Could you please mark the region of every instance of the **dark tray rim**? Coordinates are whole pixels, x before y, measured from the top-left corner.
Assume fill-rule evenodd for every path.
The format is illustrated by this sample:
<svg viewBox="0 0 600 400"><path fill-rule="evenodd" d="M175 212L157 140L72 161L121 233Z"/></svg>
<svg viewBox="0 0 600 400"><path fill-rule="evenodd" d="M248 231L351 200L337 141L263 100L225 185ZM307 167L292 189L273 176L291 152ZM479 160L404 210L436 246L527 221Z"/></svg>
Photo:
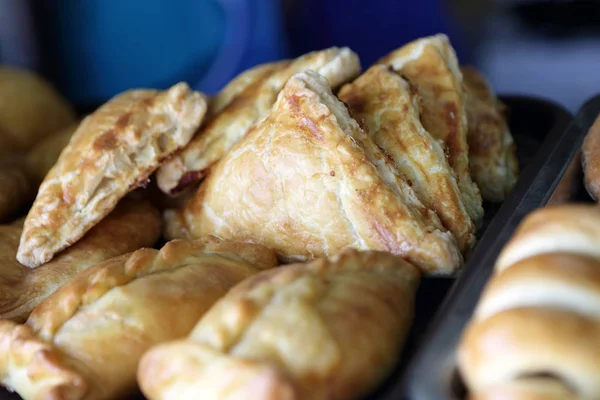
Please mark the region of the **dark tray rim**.
<svg viewBox="0 0 600 400"><path fill-rule="evenodd" d="M551 129L533 159L521 173L519 179L511 193L503 203L483 235L461 274L457 278L437 311L418 348L395 384L380 399L387 400L408 398L419 400L452 399L451 387L454 370L454 351L463 328L472 313L480 294L492 271L495 259L524 216L534 209L546 204L580 146L583 139L580 126L574 121L571 113L563 106L553 101L537 97L517 94L499 95L501 100L508 102L529 101L552 110L555 118Z"/></svg>

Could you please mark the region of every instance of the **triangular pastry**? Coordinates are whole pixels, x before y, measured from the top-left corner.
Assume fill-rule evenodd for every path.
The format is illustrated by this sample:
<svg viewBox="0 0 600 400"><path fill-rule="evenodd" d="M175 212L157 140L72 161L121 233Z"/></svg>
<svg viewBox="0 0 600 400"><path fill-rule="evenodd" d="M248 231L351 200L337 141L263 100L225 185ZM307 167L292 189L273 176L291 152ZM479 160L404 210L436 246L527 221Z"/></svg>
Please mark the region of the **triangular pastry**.
<svg viewBox="0 0 600 400"><path fill-rule="evenodd" d="M144 184L162 160L187 144L191 137L202 121L206 110L206 100L202 94L190 90L186 83L180 83L165 91L145 90L131 90L116 96L83 121L41 185L36 199L26 219L16 259L26 266L36 267L50 260L54 254L74 243L111 211L122 197L135 188Z"/></svg>
<svg viewBox="0 0 600 400"><path fill-rule="evenodd" d="M452 235L444 229L436 214L425 207L393 165L349 114L347 109L332 93L326 79L311 70L291 77L281 92L271 112L246 135L216 166L197 191L181 209L166 211L167 237L195 238L213 234L221 238L257 242L274 249L284 261L304 260L335 253L348 246L360 249L385 250L402 256L428 273L450 274L461 265L462 258Z"/></svg>
<svg viewBox="0 0 600 400"><path fill-rule="evenodd" d="M273 252L261 246L243 243L222 242L213 237L202 241L175 241L168 243L160 250L144 249L105 261L77 275L35 308L24 326L7 320L0 321L0 382L26 399L67 398L71 400L104 400L125 398L135 390L138 361L146 350L163 341L176 339L187 335L205 312L234 285L261 270L276 266L276 258Z"/></svg>
<svg viewBox="0 0 600 400"><path fill-rule="evenodd" d="M518 171L518 162L516 156L516 148L507 123L502 114L502 110L487 79L473 67L461 67L466 90L466 108L468 120L468 134L469 158L473 179L478 185L485 200L493 202L502 202L512 188L517 179Z"/></svg>
<svg viewBox="0 0 600 400"><path fill-rule="evenodd" d="M4 144L8 143L13 146L12 151L26 151L40 140L56 131L65 127L74 122L76 118L73 108L56 90L51 84L41 77L30 71L0 65L0 135L8 135L8 140L0 139L0 143Z"/></svg>
<svg viewBox="0 0 600 400"><path fill-rule="evenodd" d="M15 257L23 224L0 225L0 318L22 322L28 317L33 308L78 273L104 260L136 250L142 247L154 245L160 235L160 214L147 202L132 201L125 198L108 216L92 229L77 243L60 253L50 262L36 269L30 269L18 263Z"/></svg>
<svg viewBox="0 0 600 400"><path fill-rule="evenodd" d="M469 169L469 153L467 139L467 117L465 107L465 96L462 77L456 55L446 35L439 34L416 40L394 51L383 58L379 63L390 65L396 71L407 78L410 82L416 85L423 101L422 123L426 130L444 143L448 158L448 162L455 172L455 176L463 198L463 203L472 220L478 225L483 216L482 200L480 192L477 186L472 180Z"/></svg>
<svg viewBox="0 0 600 400"><path fill-rule="evenodd" d="M289 62L285 61L259 69L257 73L250 73L249 79L252 83L236 95L222 111L217 115L197 134L186 148L163 165L157 173L158 186L167 194L176 194L205 177L209 168L223 156L247 131L254 123L262 119L269 111L287 80L296 73L309 69L315 70L327 78L333 87L337 87L357 76L361 69L358 56L348 48L334 48L309 53ZM237 78L228 88L237 86Z"/></svg>
<svg viewBox="0 0 600 400"><path fill-rule="evenodd" d="M388 253L349 250L331 259L320 259L308 264L300 264L263 272L239 284L213 306L199 322L187 338L159 345L145 354L140 362L138 378L142 391L149 400L236 399L268 400L273 399L361 399L387 376L396 361L412 322L415 295L419 282L419 272L415 267Z"/></svg>
<svg viewBox="0 0 600 400"><path fill-rule="evenodd" d="M14 165L0 165L0 222L4 222L11 217L14 217L16 212L23 211L24 206L30 205L36 190L33 188L27 175L22 167Z"/></svg>
<svg viewBox="0 0 600 400"><path fill-rule="evenodd" d="M445 227L453 233L461 250L465 252L475 244L475 227L463 204L462 197L444 152L444 145L434 138L422 125L420 119L421 108L420 98L408 81L404 79L384 65L375 65L368 70L353 82L342 87L338 96L343 102L349 105L355 119L364 121L365 130L382 150L391 157L400 173L407 177L412 187L423 204L437 213Z"/></svg>

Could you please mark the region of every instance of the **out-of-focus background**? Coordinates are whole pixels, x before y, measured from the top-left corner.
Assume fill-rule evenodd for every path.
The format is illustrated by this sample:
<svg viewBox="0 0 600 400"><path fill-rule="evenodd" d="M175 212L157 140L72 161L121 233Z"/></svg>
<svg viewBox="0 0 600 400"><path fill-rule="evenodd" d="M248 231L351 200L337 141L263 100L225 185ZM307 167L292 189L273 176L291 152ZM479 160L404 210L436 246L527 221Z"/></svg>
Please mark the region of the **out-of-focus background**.
<svg viewBox="0 0 600 400"><path fill-rule="evenodd" d="M249 67L266 61L297 56L306 52L331 46L349 46L360 54L364 68L386 53L415 38L440 32L448 34L462 63L476 65L486 73L499 93L528 94L552 99L575 111L584 100L600 90L600 1L470 0L194 0L0 0L0 63L34 69L48 78L81 110L91 109L119 92L132 87L163 88L182 80L205 92L214 93L236 74Z"/></svg>

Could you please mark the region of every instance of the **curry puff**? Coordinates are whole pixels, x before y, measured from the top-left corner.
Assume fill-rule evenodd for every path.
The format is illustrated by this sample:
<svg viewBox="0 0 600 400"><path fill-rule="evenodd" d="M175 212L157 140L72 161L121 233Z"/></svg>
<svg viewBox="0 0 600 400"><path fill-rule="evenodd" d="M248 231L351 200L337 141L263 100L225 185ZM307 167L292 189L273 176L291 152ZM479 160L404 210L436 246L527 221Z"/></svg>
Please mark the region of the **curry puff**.
<svg viewBox="0 0 600 400"><path fill-rule="evenodd" d="M190 90L186 83L180 83L165 91L147 90L131 90L116 96L83 121L40 186L36 199L26 219L16 258L24 265L33 268L48 262L56 253L73 244L110 212L121 198L137 187L145 184L149 176L159 165L161 161L187 144L202 121L207 108L206 99L202 94Z"/></svg>
<svg viewBox="0 0 600 400"><path fill-rule="evenodd" d="M516 155L516 148L504 114L504 106L496 97L488 81L479 71L472 67L462 67L461 69L466 90L466 108L468 120L468 133L469 159L473 178L480 188L483 199L493 202L502 202L514 185L518 177L518 161Z"/></svg>
<svg viewBox="0 0 600 400"><path fill-rule="evenodd" d="M242 243L223 242L215 238L207 238L201 241L171 241L160 250L144 249L108 260L80 273L35 308L24 325L7 320L0 321L0 382L27 400L57 398L75 400L97 400L120 399L135 391L138 362L144 351L159 343L183 337L188 334L205 312L234 285L263 269L274 267L276 263L275 254L262 246Z"/></svg>
<svg viewBox="0 0 600 400"><path fill-rule="evenodd" d="M476 224L480 222L483 216L482 199L479 189L471 177L469 167L469 154L467 136L467 129L466 98L457 57L446 35L440 34L413 41L385 56L378 62L390 66L396 71L405 77L416 86L423 100L423 109L422 120L424 128L436 138L444 143L448 156L448 161L454 172L457 183L462 195L464 205L471 218Z"/></svg>
<svg viewBox="0 0 600 400"><path fill-rule="evenodd" d="M400 173L407 177L408 181L423 204L437 213L445 227L454 235L462 252L466 253L475 243L475 226L466 209L452 169L447 160L444 144L432 136L423 126L421 122L422 108L421 99L415 86L389 68L383 65L375 65L350 84L343 86L338 97L348 105L356 119L364 122L366 131L374 141L393 161Z"/></svg>
<svg viewBox="0 0 600 400"><path fill-rule="evenodd" d="M348 48L331 48L306 54L296 59L263 65L246 72L231 82L213 101L211 107L216 113L203 129L202 128L185 149L163 165L157 173L158 186L167 194L176 194L205 177L211 167L227 153L236 142L242 138L254 123L261 120L269 111L275 102L279 93L289 78L295 74L308 69L314 70L325 76L333 87L337 87L358 75L361 69L358 56Z"/></svg>
<svg viewBox="0 0 600 400"><path fill-rule="evenodd" d="M396 362L412 322L415 295L421 275L414 266L388 253L347 250L330 259L320 259L308 264L298 264L260 273L236 286L203 317L186 339L160 344L144 355L140 363L138 378L143 393L151 400L226 399L281 400L354 399L363 397L386 377Z"/></svg>
<svg viewBox="0 0 600 400"><path fill-rule="evenodd" d="M134 251L142 247L155 245L160 233L160 213L146 201L135 201L124 198L107 217L94 227L78 242L60 253L48 263L33 270L18 263L15 257L22 228L22 220L9 225L0 225L0 318L24 322L35 307L60 287L82 271L98 263L113 257Z"/></svg>
<svg viewBox="0 0 600 400"><path fill-rule="evenodd" d="M429 274L451 274L462 265L462 258L453 235L444 228L436 214L422 204L404 177L351 116L344 104L333 95L326 79L312 70L294 75L287 83L269 114L246 134L216 166L210 175L181 209L165 211L167 237L196 238L211 234L226 239L260 243L275 250L283 261L309 260L318 257L332 255L346 247L368 250L384 250L402 256Z"/></svg>

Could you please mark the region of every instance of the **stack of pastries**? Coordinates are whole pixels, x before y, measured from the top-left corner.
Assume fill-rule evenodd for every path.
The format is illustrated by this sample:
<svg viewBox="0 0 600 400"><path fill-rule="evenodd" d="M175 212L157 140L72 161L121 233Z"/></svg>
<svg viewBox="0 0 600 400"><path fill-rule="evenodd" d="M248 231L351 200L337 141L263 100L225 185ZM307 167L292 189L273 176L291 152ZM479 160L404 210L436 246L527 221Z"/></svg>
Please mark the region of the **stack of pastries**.
<svg viewBox="0 0 600 400"><path fill-rule="evenodd" d="M410 42L362 72L358 55L348 48L333 48L255 67L238 76L212 98L179 83L166 90L136 89L121 93L78 122L69 104L43 79L24 72L0 68L0 139L5 162L0 163L0 182L13 189L0 194L0 254L0 383L27 399L124 399L139 387L148 399L349 399L364 396L386 377L398 359L413 319L415 295L422 275L455 275L472 249L483 215L483 200L502 201L515 181L518 168L504 110L483 76L471 67L461 69L446 35L437 35ZM36 104L19 105L31 96L7 102L11 87L19 84L40 96ZM38 117L48 119L47 132L33 122Z"/></svg>

